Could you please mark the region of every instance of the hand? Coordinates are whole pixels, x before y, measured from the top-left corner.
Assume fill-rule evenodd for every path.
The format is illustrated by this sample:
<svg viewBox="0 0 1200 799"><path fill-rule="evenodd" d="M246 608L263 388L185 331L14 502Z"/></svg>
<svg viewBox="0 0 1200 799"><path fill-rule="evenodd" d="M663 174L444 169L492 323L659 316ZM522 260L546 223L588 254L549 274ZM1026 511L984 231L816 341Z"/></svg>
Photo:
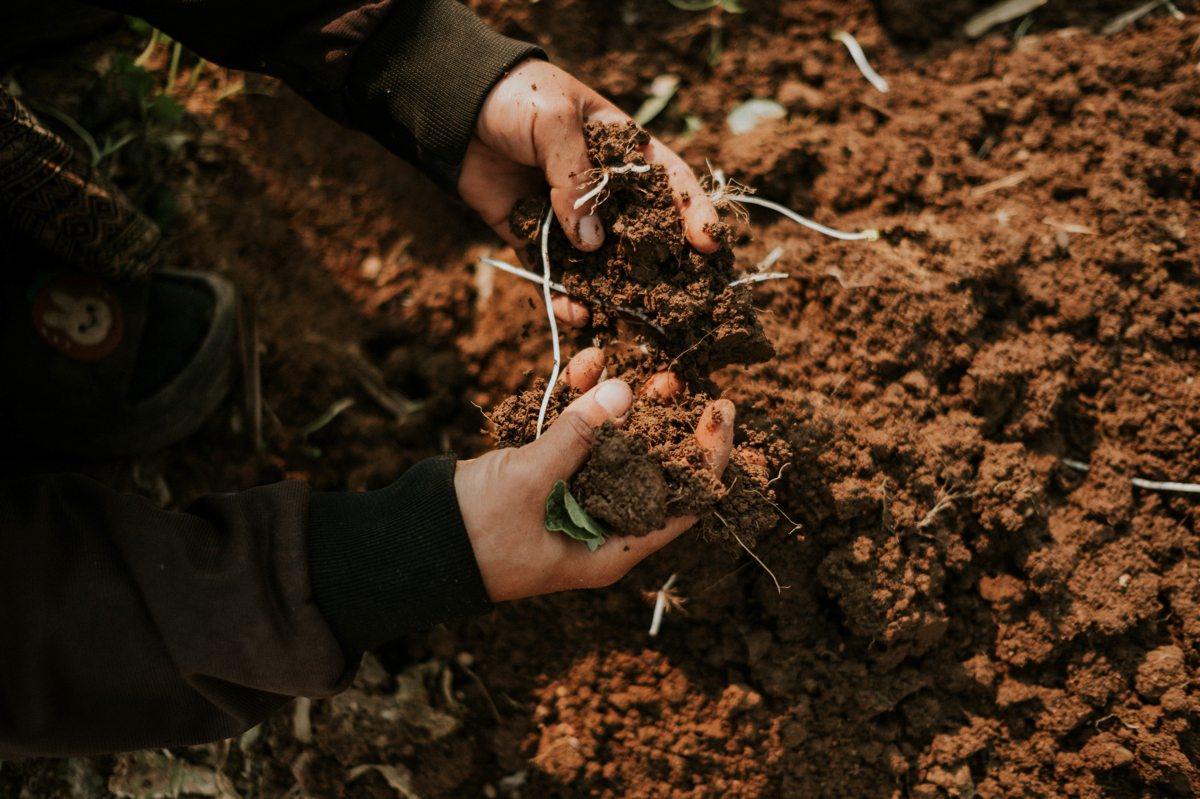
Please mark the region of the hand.
<svg viewBox="0 0 1200 799"><path fill-rule="evenodd" d="M526 245L509 231L509 218L514 204L549 183L555 215L574 247L591 252L601 245L605 235L598 218L592 212L595 197L576 210L574 202L589 190L584 174L593 167L587 157L583 126L590 121L609 123L632 121L620 109L562 70L540 59L523 60L495 85L485 99L464 158L458 189L461 197L508 243L521 253ZM676 209L681 215L687 240L699 253L712 253L720 246L708 231L720 218L687 163L655 138L641 151L648 162L660 164L666 169ZM554 311L564 324L578 327L587 323L587 308L557 297Z"/></svg>
<svg viewBox="0 0 1200 799"><path fill-rule="evenodd" d="M611 418L619 426L626 422L634 399L628 384L614 378L596 385L605 363L602 351L592 348L582 351L570 361L563 378L574 388L588 392L573 402L538 440L519 449L507 448L458 463L454 481L461 511L490 599L500 601L575 588L601 587L615 582L646 556L659 549L695 523L696 517L671 517L664 528L643 537L612 536L594 553L584 543L544 529L545 503L555 481L569 479L587 460L595 428ZM729 459L733 437L734 406L725 399L715 401L705 410L694 436L705 454L705 463L720 477Z"/></svg>

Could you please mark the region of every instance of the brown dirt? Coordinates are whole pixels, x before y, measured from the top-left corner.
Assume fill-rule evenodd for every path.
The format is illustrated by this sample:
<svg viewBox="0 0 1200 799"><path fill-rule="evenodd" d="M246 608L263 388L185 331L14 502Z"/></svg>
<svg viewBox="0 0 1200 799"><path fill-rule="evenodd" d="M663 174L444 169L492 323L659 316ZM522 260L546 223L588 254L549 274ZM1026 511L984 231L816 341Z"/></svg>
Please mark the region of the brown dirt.
<svg viewBox="0 0 1200 799"><path fill-rule="evenodd" d="M647 163L640 149L651 143L649 134L634 125L587 124L588 157L595 166L585 181L599 189L593 209L610 235L597 251L583 254L570 245L562 228L552 226L544 265L573 298L592 308L591 328L614 342L635 337L617 320L631 316L637 325L635 342L641 345L608 365L610 377L638 385L656 371L670 370L682 380L680 395L662 398L655 395L638 398L624 427L607 424L598 431L587 464L568 481L568 489L583 509L610 534L641 536L662 528L669 516L701 516L701 533L749 546L776 521L764 469L747 471L744 461L722 483L708 470L694 435L706 405L715 397L712 371L731 364L748 365L765 361L773 355L745 285L731 286L735 273L730 229L723 224L711 232L722 244L712 255L703 255L686 243L663 167ZM498 444L520 447L536 439L546 381L537 388L506 399L489 418ZM535 196L517 205L512 217L512 230L527 241L530 253L541 253L543 220L549 207L548 196ZM547 419L552 422L574 397L563 385L545 399Z"/></svg>
<svg viewBox="0 0 1200 799"><path fill-rule="evenodd" d="M632 111L652 78L670 72L683 78L674 104L649 126L698 167L707 159L759 193L841 229L879 228L876 243L829 241L755 208L732 242L738 264L754 265L779 245L788 279L752 289L777 357L756 366L726 368L713 378L748 429L746 444L782 439L787 463L772 486L787 517L753 547L783 589L749 556L677 541L612 589L531 599L388 647L347 699L313 703L313 743L297 740L290 712L267 721L254 742L176 752L197 764L223 768L243 794L279 798L299 783L313 796L397 796L378 769L349 780L353 767L380 763L408 771L418 796L851 798L1188 797L1200 793L1200 583L1196 579L1200 498L1132 486L1130 477L1200 483L1200 271L1196 256L1200 178L1200 17L1177 21L1160 10L1112 38L1094 34L1124 3L1048 4L1016 45L1014 20L976 43L955 32L975 3L781 1L750 4L745 14L683 12L665 3L473 2L500 29L539 41L562 63ZM419 458L450 446L466 456L487 445L480 414L548 374L549 347L536 286L474 271L476 255L497 246L471 214L367 142L351 139L286 93L205 103L200 92L190 159L175 177L183 212L174 242L180 263L219 268L260 303L270 448L261 455L231 426L232 404L195 439L154 458L89 467L117 486L170 486L176 506L197 495L301 473L321 488L375 488ZM36 797L95 794L117 765L112 758L3 764L0 793ZM341 354L349 344L425 408L401 423L372 404ZM737 137L724 128L724 114L747 97L776 98L790 115ZM893 89L873 91L828 31L852 30ZM683 609L668 610L659 637L647 637L652 593L674 572ZM298 441L298 431L342 395L359 402L313 438L320 457ZM723 51L714 68L706 63L716 33ZM686 114L705 125L687 138Z"/></svg>

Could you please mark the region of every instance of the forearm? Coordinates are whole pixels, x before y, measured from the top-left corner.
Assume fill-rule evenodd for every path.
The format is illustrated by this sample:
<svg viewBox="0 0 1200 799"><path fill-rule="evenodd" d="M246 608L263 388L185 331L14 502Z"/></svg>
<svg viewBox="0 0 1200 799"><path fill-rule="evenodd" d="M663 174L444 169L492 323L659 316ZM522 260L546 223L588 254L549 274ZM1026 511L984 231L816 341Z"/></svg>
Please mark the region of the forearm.
<svg viewBox="0 0 1200 799"><path fill-rule="evenodd" d="M452 478L453 466L434 460L420 463L389 489L365 494L315 495L302 483L288 482L235 494L204 496L184 513L170 513L81 477L65 474L0 485L0 640L5 640L5 656L0 659L0 759L37 754L81 754L199 743L239 734L297 696L327 696L342 690L352 678L362 649L413 629L490 608L461 523L453 490L438 489Z"/></svg>
<svg viewBox="0 0 1200 799"><path fill-rule="evenodd" d="M462 161L479 109L488 91L508 69L526 57L542 55L538 48L496 34L457 0L269 0L98 0L95 4L144 18L207 58L223 65L280 77L329 116L367 133L398 155L413 162L448 191L455 192Z"/></svg>

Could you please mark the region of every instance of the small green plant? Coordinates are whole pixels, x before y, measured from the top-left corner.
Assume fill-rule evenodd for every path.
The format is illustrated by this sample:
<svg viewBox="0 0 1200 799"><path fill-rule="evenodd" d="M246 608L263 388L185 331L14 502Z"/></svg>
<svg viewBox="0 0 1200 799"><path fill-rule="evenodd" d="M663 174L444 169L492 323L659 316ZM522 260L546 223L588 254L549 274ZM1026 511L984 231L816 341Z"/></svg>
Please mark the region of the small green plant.
<svg viewBox="0 0 1200 799"><path fill-rule="evenodd" d="M182 47L142 21L130 20L131 28L148 36L148 43L140 53L113 52L100 62L93 80L80 94L78 104L71 107L70 112L44 104L30 103L31 108L43 117L57 120L74 134L86 149L93 167L120 187L140 209L161 225L170 224L176 213L175 195L166 187L166 175L192 136L180 128L185 116L185 108L172 93L184 52ZM153 70L145 66L161 47L169 48L169 67ZM205 62L189 57L196 62L186 86L193 89Z"/></svg>
<svg viewBox="0 0 1200 799"><path fill-rule="evenodd" d="M592 553L606 541L607 531L586 512L568 490L565 481L559 480L555 484L546 504L545 527L551 531L560 531L573 538L585 542Z"/></svg>

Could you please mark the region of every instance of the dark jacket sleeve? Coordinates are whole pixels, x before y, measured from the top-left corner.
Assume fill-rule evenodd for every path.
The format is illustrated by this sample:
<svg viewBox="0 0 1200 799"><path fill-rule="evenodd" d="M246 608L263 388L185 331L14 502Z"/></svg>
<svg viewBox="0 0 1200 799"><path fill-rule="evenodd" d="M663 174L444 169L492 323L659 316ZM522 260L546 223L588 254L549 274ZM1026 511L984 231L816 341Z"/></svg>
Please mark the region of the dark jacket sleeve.
<svg viewBox="0 0 1200 799"><path fill-rule="evenodd" d="M367 133L396 154L416 164L445 190L455 193L462 160L484 97L504 73L524 58L545 56L536 46L510 39L494 32L458 0L156 0L96 0L98 5L142 17L205 57L222 65L278 76L331 117Z"/></svg>
<svg viewBox="0 0 1200 799"><path fill-rule="evenodd" d="M356 494L315 494L303 483L287 482L229 495L205 495L184 513L165 512L139 498L121 495L81 476L60 475L0 483L0 759L32 755L73 755L200 743L239 734L298 696L327 696L342 690L352 678L363 649L414 629L490 609L453 490L453 457L422 461L386 490Z"/></svg>

